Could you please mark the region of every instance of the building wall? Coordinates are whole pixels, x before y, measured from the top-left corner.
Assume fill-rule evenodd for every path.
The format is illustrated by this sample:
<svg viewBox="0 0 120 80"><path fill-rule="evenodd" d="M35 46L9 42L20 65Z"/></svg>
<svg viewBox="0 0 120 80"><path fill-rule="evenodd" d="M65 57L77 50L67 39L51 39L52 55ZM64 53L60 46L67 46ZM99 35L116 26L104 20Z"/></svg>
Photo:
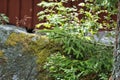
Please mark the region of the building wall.
<svg viewBox="0 0 120 80"><path fill-rule="evenodd" d="M0 0L0 13L4 13L8 16L10 20L10 24L13 24L27 27L34 28L35 24L39 23L38 22L38 20L36 15L38 11L42 10L42 8L38 7L37 8L37 3L38 3L42 0Z"/></svg>

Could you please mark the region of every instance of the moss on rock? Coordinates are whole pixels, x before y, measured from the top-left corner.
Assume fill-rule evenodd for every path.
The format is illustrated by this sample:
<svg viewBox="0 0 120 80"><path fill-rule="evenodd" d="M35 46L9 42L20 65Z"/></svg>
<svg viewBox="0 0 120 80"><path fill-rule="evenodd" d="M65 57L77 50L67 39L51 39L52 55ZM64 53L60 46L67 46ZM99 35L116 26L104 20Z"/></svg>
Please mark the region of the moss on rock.
<svg viewBox="0 0 120 80"><path fill-rule="evenodd" d="M49 37L43 36L41 36L33 34L27 35L28 34L18 33L11 33L6 41L6 42L5 44L10 47L10 46L13 47L22 46L21 52L22 51L23 53L21 54L26 54L31 55L36 57L36 62L35 62L37 65L36 69L39 71L42 71L43 70L43 66L50 54L57 52L55 51L60 51L61 49L61 45L53 41L51 41L47 38Z"/></svg>
<svg viewBox="0 0 120 80"><path fill-rule="evenodd" d="M1 49L0 52L0 66L2 63L2 65L7 62L7 57L5 57L4 53Z"/></svg>
<svg viewBox="0 0 120 80"><path fill-rule="evenodd" d="M0 58L4 56L4 54L2 50L0 50Z"/></svg>
<svg viewBox="0 0 120 80"><path fill-rule="evenodd" d="M14 46L21 42L21 43L24 42L26 35L21 33L22 34L18 33L20 34L15 33L11 33L6 42L6 45L10 46Z"/></svg>

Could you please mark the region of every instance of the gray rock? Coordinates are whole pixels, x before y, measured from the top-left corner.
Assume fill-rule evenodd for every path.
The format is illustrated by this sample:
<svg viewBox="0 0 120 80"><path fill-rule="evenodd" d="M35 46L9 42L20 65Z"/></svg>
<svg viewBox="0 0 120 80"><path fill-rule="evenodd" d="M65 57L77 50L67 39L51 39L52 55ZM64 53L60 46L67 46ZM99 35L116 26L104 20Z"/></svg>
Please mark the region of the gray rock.
<svg viewBox="0 0 120 80"><path fill-rule="evenodd" d="M94 38L96 42L100 42L100 43L112 45L111 44L113 45L115 41L115 31L101 31L96 34L98 35L94 35Z"/></svg>
<svg viewBox="0 0 120 80"><path fill-rule="evenodd" d="M17 33L22 33L27 34L26 30L22 28L11 25L0 25L0 42L3 43L4 43L10 34L14 32Z"/></svg>
<svg viewBox="0 0 120 80"><path fill-rule="evenodd" d="M0 56L0 80L36 80L34 79L38 80L34 77L37 75L36 66L36 57L32 55L26 54L22 51L22 49L24 46L22 44L14 46L8 46L5 44L7 39L8 39L9 36L13 33L22 33L26 35L34 35L32 34L27 33L25 29L18 27L10 25L0 25L0 52L1 50L4 54L4 56L3 60ZM36 40L35 38L37 37L35 37L31 40Z"/></svg>

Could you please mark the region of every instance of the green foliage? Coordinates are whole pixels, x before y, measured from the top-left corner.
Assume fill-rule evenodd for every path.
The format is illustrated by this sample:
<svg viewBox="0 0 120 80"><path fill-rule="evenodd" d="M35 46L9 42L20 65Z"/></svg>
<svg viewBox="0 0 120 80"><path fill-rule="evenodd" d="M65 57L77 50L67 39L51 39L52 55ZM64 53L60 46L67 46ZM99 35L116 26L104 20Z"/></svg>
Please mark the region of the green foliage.
<svg viewBox="0 0 120 80"><path fill-rule="evenodd" d="M74 8L64 7L62 2L49 2L51 3L46 2L42 2L39 4L38 5L46 8L45 9L44 11L40 11L38 14L39 18L39 20L44 20L44 19L48 22L38 24L37 27L41 27L41 25L42 25L48 28L55 27L60 27L69 25L71 23L75 23L69 26L72 26L73 25L77 27L79 20L77 17L77 14L79 14L74 11L78 10Z"/></svg>
<svg viewBox="0 0 120 80"><path fill-rule="evenodd" d="M116 12L117 10L117 5L116 7L118 0L97 0L94 2L98 5L103 7L112 12Z"/></svg>
<svg viewBox="0 0 120 80"><path fill-rule="evenodd" d="M60 42L58 43L62 44L62 49L58 50L58 52L57 53L53 52L54 54L53 53L49 59L48 57L48 62L46 63L45 68L49 72L50 76L54 77L55 79L59 80L63 79L64 80L80 80L78 79L89 80L91 79L96 80L94 79L99 80L97 79L107 80L111 72L112 64L112 54L113 50L111 46L106 46L105 44L97 43L93 42L90 38L86 36L86 37L79 34L75 34L75 32L71 33L71 30L70 32L69 27L67 30L63 30L66 28L61 28L57 27L52 30L43 30L50 33L49 34L48 37L56 42ZM94 77L89 77L90 75L94 75ZM87 79L84 79L85 78Z"/></svg>
<svg viewBox="0 0 120 80"><path fill-rule="evenodd" d="M89 33L93 34L97 32L100 28L104 28L105 27L107 29L114 29L116 26L116 21L113 20L111 16L114 16L112 15L116 14L117 9L115 7L112 11L106 10L109 8L103 8L102 5L100 7L99 1L95 0L97 1L89 0L91 1L85 0L85 2L82 2L78 5L82 7L84 7L79 9L74 6L75 7L66 7L64 6L64 2L60 1L61 2L46 2L44 1L38 4L38 6L42 6L44 9L44 10L39 12L37 15L39 16L38 18L41 22L42 20L45 22L37 24L36 27L40 27L43 26L47 28L62 27L72 28L74 27L75 31L84 35L87 35ZM101 19L100 14L104 14L104 13L108 15L104 15L104 19ZM77 17L80 15L82 15L82 18L80 19ZM111 8L113 8L112 6ZM99 22L100 21L102 22Z"/></svg>
<svg viewBox="0 0 120 80"><path fill-rule="evenodd" d="M40 11L38 14L39 21L40 20L45 20L46 22L37 24L39 25L36 26L39 27L43 26L47 28L52 28L52 30L42 30L39 32L46 32L47 36L49 36L50 40L52 40L62 45L62 49L59 50L50 56L44 67L48 71L49 75L57 80L91 80L108 80L108 78L111 72L112 64L112 51L113 51L111 46L106 46L105 44L99 43L95 43L91 36L88 36L88 34L95 34L101 27L105 26L110 27L110 28L114 26L115 28L115 25L109 24L107 24L107 22L100 23L98 22L100 18L99 15L101 13L107 12L108 13L108 17L106 17L107 20L111 20L110 16L113 14L108 11L103 9L98 5L86 1L85 3L81 3L78 5L86 8L84 9L77 10L77 8L73 7L72 8L66 7L64 6L62 1L58 2L42 2L39 4L38 5L43 7L44 9L44 11ZM81 20L78 17L79 14L82 14L83 16ZM95 1L91 0L89 1L93 2ZM115 24L114 22L113 20L113 24Z"/></svg>
<svg viewBox="0 0 120 80"><path fill-rule="evenodd" d="M89 80L91 79L96 80L94 79L99 80L97 79L107 80L110 74L112 66L112 48L114 47L107 46L103 44L95 43L94 43L87 38L88 37L84 38L83 36L83 38L77 35L73 35L75 36L62 32L61 34L57 31L56 30L56 34L50 36L50 38L54 39L54 40L62 43L63 44L62 49L63 47L63 50L59 52L52 55L51 56L48 60L48 61L45 66L45 70L46 69L50 72L49 74L56 79L59 80L63 79L64 80L80 80L78 79ZM87 79L83 79L86 77L88 77L92 74L94 74L94 77L91 77ZM65 35L60 35L63 34Z"/></svg>
<svg viewBox="0 0 120 80"><path fill-rule="evenodd" d="M113 58L110 56L113 56L109 53L105 53L104 55L104 51L103 53L99 53L95 55L94 56L95 52L92 56L93 57L89 57L89 59L85 60L79 60L68 58L68 56L63 55L60 53L55 53L54 55L50 55L52 56L48 59L48 63L46 63L45 68L46 69L50 72L48 73L57 80L80 80L78 79L83 80L89 80L91 79L96 80L100 79L105 80L108 80L108 75L109 77L112 65L111 62L112 62L111 58ZM94 76L90 77L88 77L92 74L94 74ZM107 76L106 79L104 79L104 76ZM108 49L107 51L109 51ZM87 54L87 51L86 52ZM102 56L103 55L105 56Z"/></svg>
<svg viewBox="0 0 120 80"><path fill-rule="evenodd" d="M39 16L39 20L41 20L45 19L46 21L45 23L41 23L37 25L37 27L41 27L41 25L42 25L48 28L52 28L57 27L65 29L63 30L68 30L68 28L70 32L73 33L75 32L77 34L81 33L83 36L86 32L85 33L85 29L89 29L88 30L92 27L91 26L87 27L89 26L85 27L81 27L80 20L79 21L78 17L79 13L78 15L77 10L76 8L71 8L63 6L63 3L61 2L54 2L56 3L52 2L48 3L49 2L41 2L41 3L37 5L45 7L45 10L44 11L40 11L38 14ZM49 8L48 6L49 4ZM58 30L59 32L59 29Z"/></svg>
<svg viewBox="0 0 120 80"><path fill-rule="evenodd" d="M111 2L107 2L110 0L97 0L93 1L95 0L88 1L90 0L85 0L85 2L83 3L81 3L78 5L86 8L85 10L83 9L78 10L80 11L80 14L84 14L84 18L83 16L81 20L82 24L83 27L88 26L93 29L94 29L93 31L91 30L93 32L97 29L103 28L106 27L106 29L114 29L116 26L116 21L112 19L111 15L112 16L117 14L117 9L115 5L116 4L116 0L113 4L114 4L113 6ZM105 16L101 18L100 15L100 14L102 14L104 15ZM105 15L103 14L107 14L108 15ZM107 5L108 3L109 5L109 6ZM89 31L90 30L86 31L89 32ZM102 4L103 2L103 6ZM104 4L105 3L107 4ZM95 28L96 27L98 28Z"/></svg>
<svg viewBox="0 0 120 80"><path fill-rule="evenodd" d="M9 18L4 14L1 14L0 12L0 24L8 23L9 22Z"/></svg>

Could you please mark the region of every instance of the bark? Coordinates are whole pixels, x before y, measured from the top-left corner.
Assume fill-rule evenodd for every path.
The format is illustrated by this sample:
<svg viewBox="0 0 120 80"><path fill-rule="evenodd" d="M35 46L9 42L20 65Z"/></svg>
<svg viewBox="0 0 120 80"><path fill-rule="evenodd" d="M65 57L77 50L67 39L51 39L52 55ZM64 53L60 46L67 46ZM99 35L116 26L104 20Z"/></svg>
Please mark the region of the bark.
<svg viewBox="0 0 120 80"><path fill-rule="evenodd" d="M116 35L115 49L114 56L114 64L113 69L112 80L120 80L120 0L118 0L118 11L117 22Z"/></svg>

